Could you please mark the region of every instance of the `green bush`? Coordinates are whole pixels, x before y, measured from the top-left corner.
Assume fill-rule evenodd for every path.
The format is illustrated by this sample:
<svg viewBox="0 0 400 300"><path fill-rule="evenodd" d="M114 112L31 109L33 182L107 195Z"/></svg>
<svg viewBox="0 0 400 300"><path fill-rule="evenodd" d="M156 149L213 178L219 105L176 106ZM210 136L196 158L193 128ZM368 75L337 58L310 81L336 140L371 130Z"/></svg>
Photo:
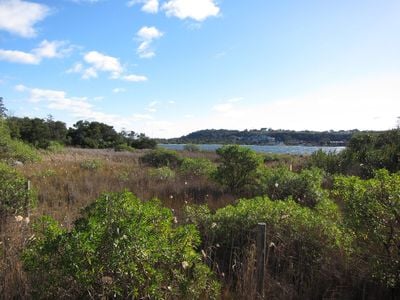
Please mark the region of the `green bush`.
<svg viewBox="0 0 400 300"><path fill-rule="evenodd" d="M12 213L16 214L21 213L34 203L35 197L33 192L27 189L27 180L22 176L14 169L5 164L0 162L0 216L4 213Z"/></svg>
<svg viewBox="0 0 400 300"><path fill-rule="evenodd" d="M215 172L216 168L216 167L210 160L202 158L184 158L180 167L180 172L186 176L210 176Z"/></svg>
<svg viewBox="0 0 400 300"><path fill-rule="evenodd" d="M209 256L214 258L215 262L223 272L236 272L236 279L240 280L246 270L245 262L249 259L248 254L254 241L256 225L260 222L266 223L266 229L268 258L266 264L267 277L271 280L286 288L293 287L299 294L292 298L301 299L313 299L322 298L326 286L334 283L338 274L345 274L346 259L351 253L352 235L347 232L341 222L339 207L329 200L321 201L315 209L304 207L291 200L283 201L273 201L264 196L251 199L240 200L236 206L232 205L219 209L213 214L204 206L188 206L187 211L187 221L196 224L202 235ZM286 298L281 295L277 299Z"/></svg>
<svg viewBox="0 0 400 300"><path fill-rule="evenodd" d="M327 196L325 191L321 187L324 176L323 171L316 168L303 170L299 173L293 172L284 167L278 168L263 168L263 169L258 178L258 194L266 195L273 200L283 200L289 197L291 197L297 202L304 205L312 207L316 205L320 200Z"/></svg>
<svg viewBox="0 0 400 300"><path fill-rule="evenodd" d="M49 147L48 145L47 150L53 153L59 153L63 151L64 151L64 145L59 142L55 141L50 141L49 143Z"/></svg>
<svg viewBox="0 0 400 300"><path fill-rule="evenodd" d="M4 120L0 119L0 160L9 160L7 161L17 160L23 162L28 162L39 161L40 157L37 151L29 145L24 143L20 141L11 139L10 135L9 130Z"/></svg>
<svg viewBox="0 0 400 300"><path fill-rule="evenodd" d="M134 152L135 150L136 149L132 147L127 145L126 143L121 143L123 144L119 144L114 147L114 149L116 152L120 152L124 151L129 152Z"/></svg>
<svg viewBox="0 0 400 300"><path fill-rule="evenodd" d="M357 257L361 264L359 271L360 275L366 270L367 274L362 274L368 276L370 280L377 281L390 288L400 288L400 174L398 173L390 175L387 170L380 170L375 173L375 178L367 180L363 180L357 177L336 177L333 193L337 199L343 203L346 223L349 228L355 232L357 238L356 241Z"/></svg>
<svg viewBox="0 0 400 300"><path fill-rule="evenodd" d="M130 193L105 194L85 209L83 218L75 222L75 226L69 233L50 217L44 217L36 225L36 239L31 241L23 255L24 266L31 276L35 298L108 298L131 299L214 299L218 297L219 287L208 267L203 264L201 257L195 250L200 243L199 234L193 225L174 226L174 218L170 210L162 207L157 200L142 202Z"/></svg>
<svg viewBox="0 0 400 300"><path fill-rule="evenodd" d="M174 179L176 174L175 173L175 172L168 167L159 167L161 168L151 169L149 170L149 174L152 178L163 181L163 180L167 180Z"/></svg>
<svg viewBox="0 0 400 300"><path fill-rule="evenodd" d="M262 163L262 157L249 148L243 147L236 145L227 145L220 148L216 151L220 158L220 163L215 174L215 178L219 183L228 187L232 192L237 193L243 192L247 186L254 184L257 176L257 171Z"/></svg>
<svg viewBox="0 0 400 300"><path fill-rule="evenodd" d="M166 167L175 168L179 167L182 161L177 152L175 151L164 149L159 148L147 153L141 157L140 158L140 162L141 162L155 168Z"/></svg>
<svg viewBox="0 0 400 300"><path fill-rule="evenodd" d="M329 152L327 153L321 150L320 150L313 152L310 156L307 161L307 166L310 168L314 167L319 168L330 174L336 174L341 172L342 170L342 164L343 164L341 155L335 152Z"/></svg>
<svg viewBox="0 0 400 300"><path fill-rule="evenodd" d="M88 159L90 160L86 160L80 163L80 167L83 169L90 170L97 170L103 166L103 162L97 159Z"/></svg>

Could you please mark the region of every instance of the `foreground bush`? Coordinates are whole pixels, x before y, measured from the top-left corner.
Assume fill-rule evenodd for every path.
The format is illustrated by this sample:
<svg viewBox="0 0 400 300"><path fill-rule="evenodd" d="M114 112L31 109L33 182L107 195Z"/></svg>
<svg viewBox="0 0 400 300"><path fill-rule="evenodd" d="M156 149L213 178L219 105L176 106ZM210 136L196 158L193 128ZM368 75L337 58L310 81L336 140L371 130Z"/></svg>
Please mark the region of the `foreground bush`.
<svg viewBox="0 0 400 300"><path fill-rule="evenodd" d="M356 236L356 247L358 262L358 276L373 282L377 282L389 288L396 289L399 296L400 294L400 173L390 175L387 170L381 170L376 172L374 178L367 180L363 180L357 177L347 177L341 176L335 178L334 195L341 201L343 201L347 226L355 232Z"/></svg>
<svg viewBox="0 0 400 300"><path fill-rule="evenodd" d="M34 199L34 194L27 189L27 180L22 176L14 169L5 164L0 162L0 217L5 213L15 213L13 214L21 213L31 205Z"/></svg>
<svg viewBox="0 0 400 300"><path fill-rule="evenodd" d="M180 167L180 171L183 175L191 177L196 176L194 177L203 176L207 177L211 176L211 174L215 172L216 168L216 167L210 160L203 158L184 158Z"/></svg>
<svg viewBox="0 0 400 300"><path fill-rule="evenodd" d="M267 260L266 265L267 279L266 293L268 299L319 299L326 293L328 288L346 281L346 261L351 251L352 235L347 232L342 225L341 216L337 205L328 200L323 200L313 209L303 207L291 200L283 201L273 201L267 198L258 197L253 199L241 200L234 206L230 205L217 211L213 214L204 206L197 207L193 206L187 208L187 220L196 224L201 232L208 254L213 260L218 269L231 276L236 285L235 290L242 294L237 296L251 298L252 288L255 280L253 272L255 264L254 249L255 228L258 222L265 222L267 226Z"/></svg>
<svg viewBox="0 0 400 300"><path fill-rule="evenodd" d="M201 261L201 256L194 250L200 243L199 234L193 225L173 226L173 216L170 210L162 207L158 201L142 202L130 193L105 194L85 209L83 218L77 221L73 230L68 232L52 219L48 217L42 218L36 225L36 239L31 242L24 253L24 264L30 275L35 296L42 298L88 298L159 299L212 299L217 297L219 291L218 284L212 278L212 273Z"/></svg>

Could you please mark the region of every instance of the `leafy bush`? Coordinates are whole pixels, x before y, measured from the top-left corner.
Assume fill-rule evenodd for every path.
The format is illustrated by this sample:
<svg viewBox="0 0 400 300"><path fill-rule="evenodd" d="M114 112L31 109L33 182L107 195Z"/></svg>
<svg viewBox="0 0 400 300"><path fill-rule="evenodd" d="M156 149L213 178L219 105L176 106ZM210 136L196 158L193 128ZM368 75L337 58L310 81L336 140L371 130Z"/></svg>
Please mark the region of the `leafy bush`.
<svg viewBox="0 0 400 300"><path fill-rule="evenodd" d="M50 140L49 145L47 148L48 151L55 153L59 153L63 151L64 149L64 145L56 141L51 141Z"/></svg>
<svg viewBox="0 0 400 300"><path fill-rule="evenodd" d="M160 299L214 299L218 297L219 287L208 267L201 262L201 257L195 250L200 241L198 232L193 225L174 226L171 210L162 207L157 200L142 202L130 193L105 194L85 209L83 218L75 222L75 226L69 233L50 217L44 217L36 225L36 239L30 242L23 256L24 266L31 275L35 296L42 298L81 298Z"/></svg>
<svg viewBox="0 0 400 300"><path fill-rule="evenodd" d="M180 172L185 175L188 176L210 176L216 169L216 167L210 160L202 158L184 158L180 167Z"/></svg>
<svg viewBox="0 0 400 300"><path fill-rule="evenodd" d="M40 157L38 153L35 149L28 145L20 141L11 139L10 135L9 130L4 120L0 119L0 160L17 160L23 162L28 162L39 161Z"/></svg>
<svg viewBox="0 0 400 300"><path fill-rule="evenodd" d="M175 151L164 149L159 148L147 153L141 157L140 158L140 162L156 168L165 167L175 168L181 165L182 160L179 156L177 152Z"/></svg>
<svg viewBox="0 0 400 300"><path fill-rule="evenodd" d="M97 159L89 159L91 160L86 160L82 162L81 162L80 166L82 169L91 170L96 170L102 167L103 165L102 161L101 161Z"/></svg>
<svg viewBox="0 0 400 300"><path fill-rule="evenodd" d="M27 189L27 180L22 176L14 169L5 164L0 162L0 216L4 213L15 213L13 214L21 213L31 205L32 205L35 199L33 192Z"/></svg>
<svg viewBox="0 0 400 300"><path fill-rule="evenodd" d="M279 168L265 168L259 173L258 194L269 196L272 200L282 200L291 197L297 202L311 207L315 206L318 202L326 196L326 192L321 187L324 176L322 170L314 168L309 170L307 169L303 170L299 173L293 172L284 167Z"/></svg>
<svg viewBox="0 0 400 300"><path fill-rule="evenodd" d="M370 280L378 281L390 288L400 288L400 175L399 173L390 175L387 170L380 170L375 173L375 178L367 180L363 180L357 177L347 177L341 176L335 178L334 194L338 200L342 201L344 205L345 219L348 227L355 232L357 238L356 241L357 257L361 258L363 264L359 270L367 270Z"/></svg>
<svg viewBox="0 0 400 300"><path fill-rule="evenodd" d="M246 187L246 186L254 184L258 169L262 162L262 158L252 150L248 148L235 145L227 145L220 148L216 151L220 158L220 163L215 174L215 178L219 183L228 187L233 193L241 193Z"/></svg>
<svg viewBox="0 0 400 300"><path fill-rule="evenodd" d="M187 211L187 220L197 225L202 235L209 257L213 257L220 270L224 272L235 273L237 282L241 280L246 268L245 263L255 237L254 229L259 222L265 222L267 227L267 240L268 250L266 266L267 276L271 282L279 282L279 286L291 287L299 293L290 298L303 299L313 299L322 298L324 291L318 288L335 284L338 274L345 274L346 265L344 260L351 254L352 235L345 230L341 223L341 216L338 207L332 201L326 200L320 202L315 209L303 207L291 200L283 201L273 201L264 196L251 199L240 200L236 206L232 205L219 209L213 214L204 206L188 206ZM282 294L276 297L280 299L285 298ZM255 266L250 266L251 271Z"/></svg>
<svg viewBox="0 0 400 300"><path fill-rule="evenodd" d="M329 152L327 153L321 150L318 150L311 154L307 162L308 167L314 167L319 168L330 174L336 174L341 172L342 170L342 158L339 153L333 152Z"/></svg>
<svg viewBox="0 0 400 300"><path fill-rule="evenodd" d="M151 169L149 170L149 174L152 178L163 181L163 180L167 180L175 178L175 172L168 167L162 167L155 169Z"/></svg>
<svg viewBox="0 0 400 300"><path fill-rule="evenodd" d="M127 151L128 152L133 152L136 150L133 147L129 146L125 143L121 143L123 144L119 144L114 147L114 150L117 152Z"/></svg>

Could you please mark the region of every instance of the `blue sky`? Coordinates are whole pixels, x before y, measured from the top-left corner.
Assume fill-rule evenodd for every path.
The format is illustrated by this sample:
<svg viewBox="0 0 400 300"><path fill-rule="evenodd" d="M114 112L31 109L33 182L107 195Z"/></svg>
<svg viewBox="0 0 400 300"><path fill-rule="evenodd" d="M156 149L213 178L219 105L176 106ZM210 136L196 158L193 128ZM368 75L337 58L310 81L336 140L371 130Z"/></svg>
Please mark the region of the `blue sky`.
<svg viewBox="0 0 400 300"><path fill-rule="evenodd" d="M387 129L395 127L400 110L400 0L334 0L249 0L245 1L207 0L0 0L0 93L11 114L18 116L45 117L50 114L70 125L81 119L101 121L121 129L143 132L153 137L176 137L198 129L215 128L238 129L269 128L323 130L336 129Z"/></svg>

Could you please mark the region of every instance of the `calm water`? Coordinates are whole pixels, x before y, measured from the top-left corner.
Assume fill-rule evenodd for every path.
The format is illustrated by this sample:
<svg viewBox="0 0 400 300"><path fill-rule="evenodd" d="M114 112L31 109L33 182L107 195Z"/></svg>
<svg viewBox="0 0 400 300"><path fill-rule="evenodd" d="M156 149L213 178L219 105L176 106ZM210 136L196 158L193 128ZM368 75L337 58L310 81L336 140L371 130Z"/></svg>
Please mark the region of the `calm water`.
<svg viewBox="0 0 400 300"><path fill-rule="evenodd" d="M339 152L346 148L344 147L330 147L308 146L298 146L276 145L267 145L263 146L257 145L242 145L248 147L257 152L267 153L296 154L310 154L320 149L325 152L335 152L333 151ZM219 148L223 146L219 144L200 144L196 145L202 150L207 151L214 151ZM167 149L176 150L183 150L185 145L186 144L159 144L159 146Z"/></svg>

